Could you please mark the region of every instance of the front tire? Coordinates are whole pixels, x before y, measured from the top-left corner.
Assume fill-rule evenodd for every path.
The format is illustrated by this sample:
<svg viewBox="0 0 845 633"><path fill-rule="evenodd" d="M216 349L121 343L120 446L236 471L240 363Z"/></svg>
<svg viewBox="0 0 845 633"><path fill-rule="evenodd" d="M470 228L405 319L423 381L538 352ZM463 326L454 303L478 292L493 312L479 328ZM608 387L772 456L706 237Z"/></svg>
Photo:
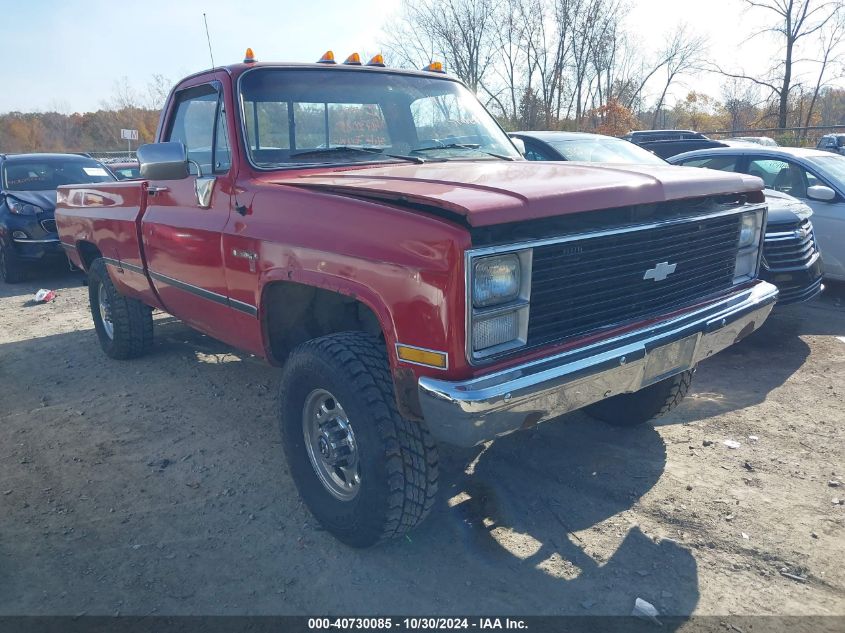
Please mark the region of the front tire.
<svg viewBox="0 0 845 633"><path fill-rule="evenodd" d="M13 284L18 283L24 280L25 274L23 264L14 252L11 245L7 244L0 240L0 278L4 283Z"/></svg>
<svg viewBox="0 0 845 633"><path fill-rule="evenodd" d="M103 351L111 358L122 360L138 357L145 354L151 349L153 341L153 332L152 309L140 301L123 296L116 289L109 275L105 261L97 258L90 266L88 278L89 301L96 332Z"/></svg>
<svg viewBox="0 0 845 633"><path fill-rule="evenodd" d="M668 378L633 393L621 394L596 403L585 408L585 413L594 418L619 427L634 427L667 414L681 402L690 389L694 368Z"/></svg>
<svg viewBox="0 0 845 633"><path fill-rule="evenodd" d="M384 345L379 339L365 333L347 332L311 340L297 347L286 362L281 381L280 414L282 441L290 471L302 498L318 522L339 540L353 547L368 547L382 540L401 536L421 522L432 509L437 492L438 460L435 443L423 423L404 419L398 412Z"/></svg>

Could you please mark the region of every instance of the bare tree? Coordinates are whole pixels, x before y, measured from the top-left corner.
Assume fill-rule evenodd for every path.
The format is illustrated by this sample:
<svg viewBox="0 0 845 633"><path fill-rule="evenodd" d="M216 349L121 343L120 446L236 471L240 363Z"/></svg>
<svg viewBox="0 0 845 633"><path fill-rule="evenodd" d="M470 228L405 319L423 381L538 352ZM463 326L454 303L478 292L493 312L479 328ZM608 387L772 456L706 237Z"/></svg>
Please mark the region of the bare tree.
<svg viewBox="0 0 845 633"><path fill-rule="evenodd" d="M497 21L501 26L495 36L496 44L500 51L500 63L494 66L493 72L502 84L499 92L490 93L490 97L497 105L506 119L513 121L517 120L520 100L518 85L521 77L525 72L524 58L525 54L525 26L521 18L521 6L522 0L503 0L497 11Z"/></svg>
<svg viewBox="0 0 845 633"><path fill-rule="evenodd" d="M756 114L760 101L759 88L755 83L732 78L722 85L721 94L724 111L727 117L732 132L750 127Z"/></svg>
<svg viewBox="0 0 845 633"><path fill-rule="evenodd" d="M160 110L163 106L173 85L171 80L160 74L153 74L147 84L147 102L146 107L151 110Z"/></svg>
<svg viewBox="0 0 845 633"><path fill-rule="evenodd" d="M673 83L681 76L689 73L698 67L701 62L707 47L707 40L700 36L692 35L686 25L680 24L670 36L666 45L659 55L661 62L660 67L665 68L666 74L661 94L656 104L651 127L656 127L659 115L667 94Z"/></svg>
<svg viewBox="0 0 845 633"><path fill-rule="evenodd" d="M807 132L806 128L810 126L816 103L819 93L825 82L825 75L831 66L840 67L839 61L842 56L841 49L845 39L845 10L841 4L826 27L822 30L821 45L821 58L819 62L819 70L814 90L808 108L804 125L803 138L806 138Z"/></svg>
<svg viewBox="0 0 845 633"><path fill-rule="evenodd" d="M141 108L143 100L141 96L135 88L130 83L127 76L124 76L114 81L113 85L111 98L101 102L101 106L105 110L120 111Z"/></svg>
<svg viewBox="0 0 845 633"><path fill-rule="evenodd" d="M436 53L444 58L448 67L474 91L478 91L493 61L494 56L493 35L496 24L493 0L446 0L442 1L426 0L415 2L405 0L402 6L401 28L389 34L385 46L402 60L423 60L426 53L430 53L429 62Z"/></svg>
<svg viewBox="0 0 845 633"><path fill-rule="evenodd" d="M769 81L756 80L742 73L726 74L731 77L750 79L763 86L770 88L777 97L778 105L778 127L782 129L787 126L787 121L790 91L793 86L793 68L796 45L803 39L819 31L841 10L841 0L742 0L748 8L767 12L773 20L773 24L758 33L772 33L782 39L783 45L782 75L779 80L773 79Z"/></svg>
<svg viewBox="0 0 845 633"><path fill-rule="evenodd" d="M578 8L578 12L573 16L574 36L571 40L574 89L568 112L568 117L574 102L576 127L580 124L580 120L589 103L593 82L595 78L593 63L596 50L608 41L609 36L615 28L621 5L617 0L583 0Z"/></svg>
<svg viewBox="0 0 845 633"><path fill-rule="evenodd" d="M528 69L526 91L531 90L531 100L540 100L546 127L550 126L551 118L559 118L560 106L560 98L564 80L564 69L567 58L572 27L572 15L583 0L556 0L552 5L542 0L526 0L522 5L522 18L525 29L526 58ZM533 88L535 76L539 85L537 89Z"/></svg>

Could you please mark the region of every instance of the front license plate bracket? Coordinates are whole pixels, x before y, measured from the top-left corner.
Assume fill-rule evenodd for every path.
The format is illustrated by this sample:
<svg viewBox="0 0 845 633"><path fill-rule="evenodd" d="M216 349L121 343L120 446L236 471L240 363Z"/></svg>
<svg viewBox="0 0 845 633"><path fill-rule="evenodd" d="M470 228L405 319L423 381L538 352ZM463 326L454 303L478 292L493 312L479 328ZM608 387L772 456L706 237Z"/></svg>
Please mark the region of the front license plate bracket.
<svg viewBox="0 0 845 633"><path fill-rule="evenodd" d="M649 385L692 368L696 350L700 335L696 334L663 346L657 347L649 351L643 378L643 386Z"/></svg>

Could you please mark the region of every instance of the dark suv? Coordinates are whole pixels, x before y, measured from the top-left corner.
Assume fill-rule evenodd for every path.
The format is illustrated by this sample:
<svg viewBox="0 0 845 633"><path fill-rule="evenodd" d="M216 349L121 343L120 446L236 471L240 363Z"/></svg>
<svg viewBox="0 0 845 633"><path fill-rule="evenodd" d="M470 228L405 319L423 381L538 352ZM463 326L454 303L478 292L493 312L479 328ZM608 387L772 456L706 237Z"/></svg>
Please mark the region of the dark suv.
<svg viewBox="0 0 845 633"><path fill-rule="evenodd" d="M710 140L704 134L690 130L664 130L643 130L633 131L622 137L624 139L632 142L638 144L645 142L674 140Z"/></svg>
<svg viewBox="0 0 845 633"><path fill-rule="evenodd" d="M837 134L828 134L821 137L818 142L816 149L822 150L845 155L845 133L841 133Z"/></svg>
<svg viewBox="0 0 845 633"><path fill-rule="evenodd" d="M64 256L58 238L54 216L56 201L56 189L59 185L93 183L116 180L98 161L81 155L67 154L0 154L0 280L9 283L15 283L22 280L28 266L47 258Z"/></svg>
<svg viewBox="0 0 845 633"><path fill-rule="evenodd" d="M700 133L688 130L643 130L631 132L622 138L640 146L662 158L667 159L678 154L690 151L720 147L728 147L725 143L713 140Z"/></svg>

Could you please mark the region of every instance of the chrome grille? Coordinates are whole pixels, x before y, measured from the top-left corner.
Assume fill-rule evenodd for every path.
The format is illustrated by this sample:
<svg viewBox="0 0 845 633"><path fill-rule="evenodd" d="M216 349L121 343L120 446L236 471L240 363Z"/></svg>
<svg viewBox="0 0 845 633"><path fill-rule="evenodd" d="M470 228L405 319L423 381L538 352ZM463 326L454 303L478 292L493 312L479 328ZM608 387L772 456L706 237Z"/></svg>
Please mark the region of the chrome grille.
<svg viewBox="0 0 845 633"><path fill-rule="evenodd" d="M534 248L531 298L527 346L536 346L658 314L689 304L732 286L738 248L740 214L734 213L697 220L692 220L625 232L598 235ZM663 280L644 279L645 274L662 262L675 265L675 270Z"/></svg>
<svg viewBox="0 0 845 633"><path fill-rule="evenodd" d="M56 233L57 231L56 221L53 219L40 220L40 224L45 231L49 233Z"/></svg>
<svg viewBox="0 0 845 633"><path fill-rule="evenodd" d="M816 255L818 251L815 240L812 224L809 218L792 225L773 225L769 227L765 235L763 251L763 263L770 270L792 269L806 266Z"/></svg>

